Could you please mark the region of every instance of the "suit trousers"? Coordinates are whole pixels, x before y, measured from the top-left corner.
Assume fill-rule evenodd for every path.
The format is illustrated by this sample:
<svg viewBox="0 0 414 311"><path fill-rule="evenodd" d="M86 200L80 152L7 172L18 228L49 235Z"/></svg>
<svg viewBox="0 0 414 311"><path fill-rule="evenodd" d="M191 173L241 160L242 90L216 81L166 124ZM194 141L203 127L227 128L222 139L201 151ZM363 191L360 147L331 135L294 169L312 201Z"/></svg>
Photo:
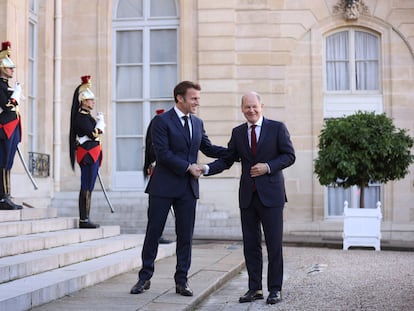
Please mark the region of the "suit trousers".
<svg viewBox="0 0 414 311"><path fill-rule="evenodd" d="M263 230L268 257L268 263L267 284L268 290L281 290L283 279L283 259L282 248L283 226L283 207L279 208L270 208L263 205L259 198L257 192L254 192L250 205L246 208L241 209L241 218L245 261L248 274L248 282L249 290L258 290L262 289L262 275L263 265L262 242L262 233L261 226Z"/></svg>
<svg viewBox="0 0 414 311"><path fill-rule="evenodd" d="M174 277L176 284L183 285L187 283L187 275L191 264L192 242L195 218L196 200L188 182L188 187L182 196L176 198L172 198L150 195L149 200L148 219L145 237L141 256L142 258L142 267L139 273L139 280L148 280L153 276L154 270L154 264L158 250L159 240L163 232L171 205L173 208L175 217L176 243L176 254L177 260L176 271Z"/></svg>

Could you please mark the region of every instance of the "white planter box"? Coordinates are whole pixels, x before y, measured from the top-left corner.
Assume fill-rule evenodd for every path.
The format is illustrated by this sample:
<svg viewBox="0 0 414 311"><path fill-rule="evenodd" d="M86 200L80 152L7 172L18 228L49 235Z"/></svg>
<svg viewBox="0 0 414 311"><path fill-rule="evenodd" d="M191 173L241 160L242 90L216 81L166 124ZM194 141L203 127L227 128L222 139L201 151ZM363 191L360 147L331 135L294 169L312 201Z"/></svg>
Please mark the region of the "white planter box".
<svg viewBox="0 0 414 311"><path fill-rule="evenodd" d="M343 249L347 251L350 246L374 247L376 251L380 251L381 227L381 221L382 217L381 208L381 203L378 201L376 208L349 208L346 200L344 204Z"/></svg>

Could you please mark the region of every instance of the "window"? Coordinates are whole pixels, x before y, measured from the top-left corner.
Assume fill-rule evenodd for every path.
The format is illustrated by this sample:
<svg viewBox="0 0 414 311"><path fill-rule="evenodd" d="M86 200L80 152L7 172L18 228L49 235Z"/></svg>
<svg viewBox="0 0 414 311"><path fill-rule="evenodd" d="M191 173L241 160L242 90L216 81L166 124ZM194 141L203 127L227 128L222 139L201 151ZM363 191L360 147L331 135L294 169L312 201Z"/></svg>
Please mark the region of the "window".
<svg viewBox="0 0 414 311"><path fill-rule="evenodd" d="M325 38L325 68L324 118L341 117L351 114L358 110L383 112L383 103L381 90L380 51L380 38L376 33L357 28L351 28L328 34ZM327 200L326 204L327 208L326 214L328 217L343 216L344 200L348 201L350 207L359 207L359 187L353 187L346 189L338 187L327 187L326 193ZM366 207L376 207L376 202L380 200L381 185L373 183L365 189L365 201Z"/></svg>
<svg viewBox="0 0 414 311"><path fill-rule="evenodd" d="M114 138L116 150L114 160L115 174L113 183L115 188L122 189L139 188L143 186L141 181L144 153L144 148L146 129L151 119L156 113L157 109L170 109L174 104L172 91L178 79L178 8L175 0L119 0L115 5L115 17L113 22L115 43L114 49L114 78L115 130Z"/></svg>
<svg viewBox="0 0 414 311"><path fill-rule="evenodd" d="M327 209L328 209L327 213L328 217L343 216L344 206L344 201L348 201L350 208L359 208L360 206L359 202L360 198L360 191L359 187L354 186L349 188L346 188L329 186L327 188L327 198L328 196ZM364 198L365 208L376 208L377 201L380 201L381 185L377 183L370 183L368 187L365 188L364 193Z"/></svg>
<svg viewBox="0 0 414 311"><path fill-rule="evenodd" d="M349 91L353 93L360 91L379 91L379 54L378 37L370 33L359 31L342 31L326 37L326 85L327 91Z"/></svg>
<svg viewBox="0 0 414 311"><path fill-rule="evenodd" d="M28 126L28 150L35 152L37 151L37 89L37 48L38 26L38 4L36 0L31 0L29 6L29 13L28 38L29 42L28 47L28 67L27 102L29 111Z"/></svg>
<svg viewBox="0 0 414 311"><path fill-rule="evenodd" d="M380 52L380 38L377 34L363 30L353 29L342 30L326 36L325 41L325 82L324 105L324 117L338 117L351 114L357 110L373 111L382 112L383 110L381 89Z"/></svg>

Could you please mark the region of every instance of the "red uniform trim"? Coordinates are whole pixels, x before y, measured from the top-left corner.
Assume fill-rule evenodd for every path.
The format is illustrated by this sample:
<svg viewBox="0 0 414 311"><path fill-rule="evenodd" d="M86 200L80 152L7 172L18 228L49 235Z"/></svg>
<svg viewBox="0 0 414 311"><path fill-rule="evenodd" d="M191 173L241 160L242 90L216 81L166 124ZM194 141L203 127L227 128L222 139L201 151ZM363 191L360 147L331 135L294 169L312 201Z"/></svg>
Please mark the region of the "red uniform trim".
<svg viewBox="0 0 414 311"><path fill-rule="evenodd" d="M82 163L81 162L86 155L87 154L89 154L95 162L98 160L101 153L101 147L102 146L98 145L93 148L88 150L79 146L76 151L77 161L78 163Z"/></svg>
<svg viewBox="0 0 414 311"><path fill-rule="evenodd" d="M9 139L19 123L20 120L18 119L16 119L8 123L4 124L0 124L0 128L3 128L6 135L8 139Z"/></svg>

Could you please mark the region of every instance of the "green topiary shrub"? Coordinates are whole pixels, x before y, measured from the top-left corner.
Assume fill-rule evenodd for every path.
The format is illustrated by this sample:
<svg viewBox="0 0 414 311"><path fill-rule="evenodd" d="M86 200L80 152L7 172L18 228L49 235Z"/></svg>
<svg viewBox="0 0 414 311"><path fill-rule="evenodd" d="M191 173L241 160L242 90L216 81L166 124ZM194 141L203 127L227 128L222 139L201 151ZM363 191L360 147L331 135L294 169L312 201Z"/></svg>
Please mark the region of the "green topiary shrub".
<svg viewBox="0 0 414 311"><path fill-rule="evenodd" d="M327 119L319 137L319 149L314 171L321 185L332 185L346 188L355 185L360 188L360 207L364 208L364 189L370 181L383 183L404 178L408 173L409 165L414 162L414 157L411 152L414 141L407 133L407 129L397 129L394 125L392 119L383 114L376 114L372 112L358 112L352 115L341 118Z"/></svg>

